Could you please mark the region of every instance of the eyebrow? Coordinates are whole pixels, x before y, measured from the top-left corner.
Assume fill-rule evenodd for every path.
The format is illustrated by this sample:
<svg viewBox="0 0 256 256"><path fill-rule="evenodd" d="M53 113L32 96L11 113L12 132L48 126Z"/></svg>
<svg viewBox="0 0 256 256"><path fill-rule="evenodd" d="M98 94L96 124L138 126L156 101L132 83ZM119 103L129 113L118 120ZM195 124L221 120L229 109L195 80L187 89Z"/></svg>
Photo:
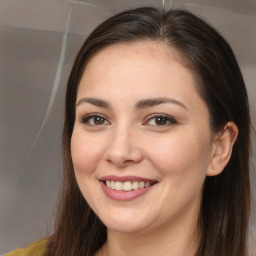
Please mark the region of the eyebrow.
<svg viewBox="0 0 256 256"><path fill-rule="evenodd" d="M142 109L155 106L166 103L169 103L177 105L187 110L187 107L182 103L181 102L174 99L168 98L152 98L148 99L144 99L137 102L135 106L136 109ZM107 101L95 98L82 98L77 102L76 107L85 102L96 106L106 108L111 108L111 105Z"/></svg>
<svg viewBox="0 0 256 256"><path fill-rule="evenodd" d="M166 98L150 98L152 99L148 99L142 100L136 103L136 109L141 109L158 105L166 103L170 103L175 104L187 110L187 107L182 103L181 102L174 99Z"/></svg>
<svg viewBox="0 0 256 256"><path fill-rule="evenodd" d="M86 102L96 106L106 108L110 108L110 104L106 101L100 99L94 98L84 98L80 99L77 103L76 106L78 106L83 103Z"/></svg>

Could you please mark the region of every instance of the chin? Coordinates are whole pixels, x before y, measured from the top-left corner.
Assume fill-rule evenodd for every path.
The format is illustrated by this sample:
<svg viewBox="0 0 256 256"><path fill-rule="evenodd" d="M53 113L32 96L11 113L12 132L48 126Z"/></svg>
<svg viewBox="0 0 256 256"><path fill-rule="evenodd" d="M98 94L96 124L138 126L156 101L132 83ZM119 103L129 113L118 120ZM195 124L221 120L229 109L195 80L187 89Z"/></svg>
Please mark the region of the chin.
<svg viewBox="0 0 256 256"><path fill-rule="evenodd" d="M130 217L126 216L118 215L124 217L122 218L107 218L107 216L106 215L103 219L102 217L101 220L107 228L109 230L120 233L128 233L126 234L138 233L146 229L147 229L148 226L150 226L150 220L146 220L145 218L141 219L139 217L139 219L133 216Z"/></svg>
<svg viewBox="0 0 256 256"><path fill-rule="evenodd" d="M111 225L107 226L107 229L117 233L130 234L140 233L146 229L146 227L144 227L140 224L141 225L132 224L131 226L131 223L126 223L124 224L120 223L119 225L115 224L116 225Z"/></svg>

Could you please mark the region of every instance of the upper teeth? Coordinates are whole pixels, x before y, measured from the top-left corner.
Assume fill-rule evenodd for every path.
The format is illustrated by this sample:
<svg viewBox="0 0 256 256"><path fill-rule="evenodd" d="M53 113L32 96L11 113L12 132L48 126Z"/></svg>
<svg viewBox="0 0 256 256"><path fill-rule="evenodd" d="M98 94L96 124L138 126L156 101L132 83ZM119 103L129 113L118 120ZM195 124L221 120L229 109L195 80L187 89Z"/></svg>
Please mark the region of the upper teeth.
<svg viewBox="0 0 256 256"><path fill-rule="evenodd" d="M139 181L128 181L124 182L116 181L111 181L107 180L106 183L107 187L108 187L115 190L124 191L128 191L135 190L148 187L153 184L149 182Z"/></svg>

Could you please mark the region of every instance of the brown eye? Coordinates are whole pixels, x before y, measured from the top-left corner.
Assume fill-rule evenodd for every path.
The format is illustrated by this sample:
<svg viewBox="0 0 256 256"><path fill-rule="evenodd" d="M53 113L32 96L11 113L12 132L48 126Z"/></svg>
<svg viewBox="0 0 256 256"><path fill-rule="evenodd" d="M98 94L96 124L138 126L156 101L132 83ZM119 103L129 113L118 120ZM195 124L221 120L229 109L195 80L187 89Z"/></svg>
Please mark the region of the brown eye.
<svg viewBox="0 0 256 256"><path fill-rule="evenodd" d="M153 126L166 126L171 125L177 123L175 119L173 117L166 115L153 115L152 117L151 115L146 123L147 124Z"/></svg>
<svg viewBox="0 0 256 256"><path fill-rule="evenodd" d="M94 126L107 125L111 123L107 120L107 119L100 115L94 114L90 114L92 115L88 115L82 118L81 122L86 124L89 125Z"/></svg>
<svg viewBox="0 0 256 256"><path fill-rule="evenodd" d="M93 120L93 124L97 125L101 125L104 124L104 118L100 117L94 117Z"/></svg>
<svg viewBox="0 0 256 256"><path fill-rule="evenodd" d="M156 125L167 125L165 124L169 121L165 118L163 117L156 117L155 120Z"/></svg>

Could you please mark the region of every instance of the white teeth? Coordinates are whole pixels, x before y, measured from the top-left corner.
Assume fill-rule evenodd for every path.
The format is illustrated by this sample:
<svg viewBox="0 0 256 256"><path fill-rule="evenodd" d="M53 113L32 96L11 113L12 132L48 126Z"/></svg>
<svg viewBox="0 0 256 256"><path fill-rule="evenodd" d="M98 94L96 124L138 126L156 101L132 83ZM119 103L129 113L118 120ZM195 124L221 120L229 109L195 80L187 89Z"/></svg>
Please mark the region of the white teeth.
<svg viewBox="0 0 256 256"><path fill-rule="evenodd" d="M125 182L123 184L123 190L126 191L131 191L132 189L132 183L129 181Z"/></svg>
<svg viewBox="0 0 256 256"><path fill-rule="evenodd" d="M120 191L123 190L123 186L122 182L117 181L116 183L115 181L115 189Z"/></svg>
<svg viewBox="0 0 256 256"><path fill-rule="evenodd" d="M111 181L107 180L106 183L107 187L108 187L114 190L123 191L128 191L135 190L139 189L146 188L153 184L154 183L139 181L133 181L135 182L129 181L124 182L116 181Z"/></svg>
<svg viewBox="0 0 256 256"><path fill-rule="evenodd" d="M139 188L139 182L138 181L134 181L132 185L132 188L135 190Z"/></svg>
<svg viewBox="0 0 256 256"><path fill-rule="evenodd" d="M115 189L115 182L113 181L111 181L110 188Z"/></svg>
<svg viewBox="0 0 256 256"><path fill-rule="evenodd" d="M139 184L139 188L144 188L145 183L142 181L140 181Z"/></svg>

